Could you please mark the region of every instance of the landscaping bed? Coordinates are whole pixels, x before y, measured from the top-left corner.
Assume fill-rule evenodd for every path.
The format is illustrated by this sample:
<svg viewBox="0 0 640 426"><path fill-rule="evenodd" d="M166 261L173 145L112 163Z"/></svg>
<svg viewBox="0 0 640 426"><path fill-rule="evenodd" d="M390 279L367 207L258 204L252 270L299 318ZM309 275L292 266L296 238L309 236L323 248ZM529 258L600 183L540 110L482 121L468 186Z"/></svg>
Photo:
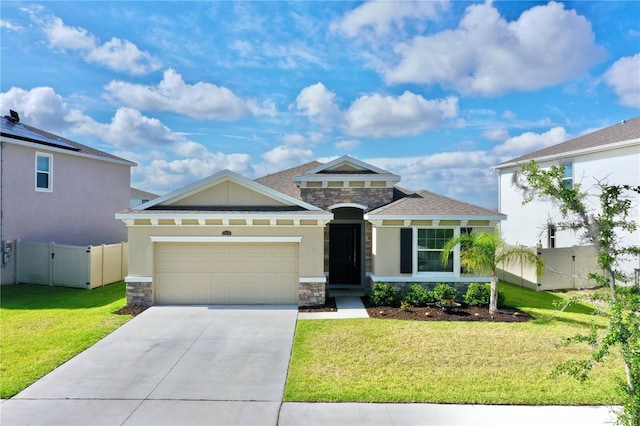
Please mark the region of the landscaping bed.
<svg viewBox="0 0 640 426"><path fill-rule="evenodd" d="M462 306L454 309L449 313L437 306L417 307L411 307L409 310L398 307L386 306L374 306L368 298L362 298L368 313L371 318L423 321L482 321L505 322L524 322L532 320L532 316L518 309L507 307L501 307L494 317L491 316L487 307L468 307Z"/></svg>

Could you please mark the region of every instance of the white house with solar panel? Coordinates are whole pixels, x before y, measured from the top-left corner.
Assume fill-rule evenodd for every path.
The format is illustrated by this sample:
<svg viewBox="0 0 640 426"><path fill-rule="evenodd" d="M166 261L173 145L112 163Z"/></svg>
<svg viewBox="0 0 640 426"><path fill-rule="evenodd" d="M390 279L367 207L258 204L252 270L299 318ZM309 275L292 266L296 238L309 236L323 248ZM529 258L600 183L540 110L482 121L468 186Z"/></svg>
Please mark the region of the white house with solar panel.
<svg viewBox="0 0 640 426"><path fill-rule="evenodd" d="M2 264L0 282L5 284L14 282L15 254L13 250L16 240L76 245L93 245L117 243L127 240L127 230L123 223L114 219L114 213L130 207L130 169L135 163L52 134L20 122L19 115L12 110L10 116L0 117L0 238L2 242Z"/></svg>
<svg viewBox="0 0 640 426"><path fill-rule="evenodd" d="M576 258L577 248L585 245L579 233L566 229L561 229L558 225L562 220L559 210L550 203L536 200L523 206L523 192L513 185L514 175L524 163L534 160L543 168L553 165L564 165L565 179L568 185L579 183L582 189L595 196L590 200L594 206L598 205L597 191L599 179L613 185L640 185L640 116L581 136L510 160L493 167L499 174L499 210L508 216L508 220L503 222L500 226L503 238L510 244L520 244L543 249L570 248L566 251L569 263L581 260ZM635 232L623 236L623 245L640 245L640 229ZM640 267L640 259L634 258L625 263L624 270L631 275ZM575 287L576 278L575 267L573 271L567 270L564 288ZM632 211L632 218L640 225L640 199L636 198ZM559 283L555 288L562 288ZM548 275L554 274L552 269Z"/></svg>

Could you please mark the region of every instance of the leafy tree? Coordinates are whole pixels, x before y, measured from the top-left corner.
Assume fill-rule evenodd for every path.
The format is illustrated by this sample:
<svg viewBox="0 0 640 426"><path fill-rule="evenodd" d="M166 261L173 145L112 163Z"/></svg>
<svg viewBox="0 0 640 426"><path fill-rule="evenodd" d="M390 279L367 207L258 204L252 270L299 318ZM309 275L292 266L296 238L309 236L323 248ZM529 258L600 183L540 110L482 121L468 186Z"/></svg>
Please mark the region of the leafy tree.
<svg viewBox="0 0 640 426"><path fill-rule="evenodd" d="M609 318L609 324L603 337L594 327L589 335L579 335L566 339L567 343L576 342L587 342L595 348L589 360L571 360L558 365L556 373L567 373L582 380L587 378L594 365L601 361L616 347L620 348L625 368L626 382L624 389L627 398L622 412L618 414L618 424L640 426L640 344L640 288L620 286L620 281L632 281L621 268L621 262L633 255L640 255L640 247L636 245L624 245L620 235L634 232L639 225L629 217L635 198L640 200L640 186L620 185L610 185L604 181L597 181L599 208L589 208L588 194L582 191L579 184L567 185L562 181L564 166L555 166L542 170L534 160L523 165L514 183L524 191L524 205L534 199L551 200L559 209L565 222L557 224L562 228L581 232L583 240L592 244L597 252L597 264L604 273L594 272L588 275L599 284L608 288L607 300L610 305L609 311L604 313Z"/></svg>
<svg viewBox="0 0 640 426"><path fill-rule="evenodd" d="M441 257L443 264L447 263L450 253L456 246L461 245L460 262L462 267L474 273L483 274L491 273L491 288L489 308L489 312L492 317L497 313L498 297L498 286L497 269L499 265L506 264L516 260L522 263L535 265L538 274L542 274L544 270L544 265L541 259L532 251L528 248L523 246L508 246L502 239L497 229L492 233L462 233L458 236L451 239L444 245Z"/></svg>

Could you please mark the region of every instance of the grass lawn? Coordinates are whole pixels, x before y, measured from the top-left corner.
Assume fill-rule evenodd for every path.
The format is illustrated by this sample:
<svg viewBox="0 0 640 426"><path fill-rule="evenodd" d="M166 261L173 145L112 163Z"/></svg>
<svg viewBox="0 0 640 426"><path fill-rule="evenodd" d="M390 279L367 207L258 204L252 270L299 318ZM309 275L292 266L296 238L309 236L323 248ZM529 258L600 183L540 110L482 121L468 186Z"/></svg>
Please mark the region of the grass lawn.
<svg viewBox="0 0 640 426"><path fill-rule="evenodd" d="M0 397L5 398L11 397L41 377L99 340L129 320L132 316L118 315L111 313L126 304L124 283L120 282L100 288L90 290L22 284L1 287L0 324Z"/></svg>
<svg viewBox="0 0 640 426"><path fill-rule="evenodd" d="M585 305L573 305L563 312L557 312L553 307L564 299L559 295L543 292L538 293L506 283L500 283L500 288L505 291L507 304L522 309L537 318L527 323L455 322L410 321L367 319L339 320L298 320L291 362L285 393L285 401L382 402L408 402L561 405L616 404L620 402L617 388L624 375L621 359L614 357L596 369L589 381L582 383L568 377L551 378L550 373L558 362L570 358L588 357L589 349L585 346L556 347L556 343L562 338L588 329L593 323L603 327L605 320L592 315L593 309Z"/></svg>

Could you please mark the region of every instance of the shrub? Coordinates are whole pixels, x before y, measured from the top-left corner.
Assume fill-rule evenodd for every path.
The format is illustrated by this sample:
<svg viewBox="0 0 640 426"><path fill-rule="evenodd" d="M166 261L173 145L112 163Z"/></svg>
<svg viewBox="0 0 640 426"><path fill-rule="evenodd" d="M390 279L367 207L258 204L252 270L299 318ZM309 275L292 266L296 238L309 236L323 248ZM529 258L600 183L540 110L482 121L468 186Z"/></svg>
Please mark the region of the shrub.
<svg viewBox="0 0 640 426"><path fill-rule="evenodd" d="M455 288L448 284L441 283L441 284L436 285L433 291L435 297L437 301L450 300L455 300L457 296L457 291Z"/></svg>
<svg viewBox="0 0 640 426"><path fill-rule="evenodd" d="M410 286L407 290L404 296L403 301L408 303L414 306L424 306L429 303L436 302L433 292L428 291L419 284L415 283Z"/></svg>
<svg viewBox="0 0 640 426"><path fill-rule="evenodd" d="M377 306L397 306L399 302L399 296L397 291L393 285L388 283L376 283L376 284L372 293L371 298L372 303Z"/></svg>
<svg viewBox="0 0 640 426"><path fill-rule="evenodd" d="M490 284L485 284L471 283L467 291L464 296L464 302L469 306L479 306L488 307L490 300ZM499 290L498 293L498 306L503 306L504 304L505 296L503 292Z"/></svg>

